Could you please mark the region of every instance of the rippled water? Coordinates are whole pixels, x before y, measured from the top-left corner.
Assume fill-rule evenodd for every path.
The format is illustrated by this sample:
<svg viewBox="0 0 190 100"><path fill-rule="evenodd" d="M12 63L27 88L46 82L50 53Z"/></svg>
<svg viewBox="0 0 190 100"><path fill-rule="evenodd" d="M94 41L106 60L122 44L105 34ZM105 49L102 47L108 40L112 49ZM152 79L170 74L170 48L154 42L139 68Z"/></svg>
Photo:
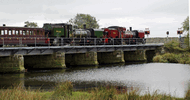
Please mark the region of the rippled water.
<svg viewBox="0 0 190 100"><path fill-rule="evenodd" d="M190 65L180 64L155 63L142 63L144 64L111 65L107 65L108 67L105 66L87 67L76 68L63 70L56 70L34 71L30 71L28 72L22 77L19 76L17 79L21 80L21 84L23 80L24 81L24 85L27 86L39 88L40 87L46 88L50 88L54 86L54 84L58 82L62 82L68 80L74 83L76 88L81 88L93 86L97 86L100 84L114 85L118 86L131 87L136 87L140 88L141 92L142 93L146 93L144 92L151 91L150 92L158 90L159 93L163 93L170 94L173 96L180 97L184 97L185 94L188 89L190 89ZM0 79L4 79L4 84L5 86L6 81L12 77L11 75L2 75L4 76L0 76ZM7 77L6 79L5 81L5 77Z"/></svg>

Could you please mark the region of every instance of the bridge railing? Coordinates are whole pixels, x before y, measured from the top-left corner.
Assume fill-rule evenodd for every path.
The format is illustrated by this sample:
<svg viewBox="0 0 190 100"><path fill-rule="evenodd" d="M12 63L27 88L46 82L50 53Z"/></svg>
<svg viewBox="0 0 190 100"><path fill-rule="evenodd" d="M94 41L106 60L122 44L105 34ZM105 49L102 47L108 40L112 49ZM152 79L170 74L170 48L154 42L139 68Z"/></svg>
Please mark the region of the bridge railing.
<svg viewBox="0 0 190 100"><path fill-rule="evenodd" d="M1 38L0 39L0 46L3 47L12 47L19 46L17 47L30 46L69 46L67 45L76 46L84 46L95 45L93 46L100 45L133 45L142 44L146 43L146 39L132 38L99 38L55 38L33 37L3 37Z"/></svg>

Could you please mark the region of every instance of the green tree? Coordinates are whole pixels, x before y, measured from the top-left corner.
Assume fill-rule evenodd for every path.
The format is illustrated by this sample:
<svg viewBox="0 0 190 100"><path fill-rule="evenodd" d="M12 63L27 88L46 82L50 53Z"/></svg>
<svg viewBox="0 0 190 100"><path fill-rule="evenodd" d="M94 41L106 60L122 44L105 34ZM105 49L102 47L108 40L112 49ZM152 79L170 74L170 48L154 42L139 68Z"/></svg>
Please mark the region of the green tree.
<svg viewBox="0 0 190 100"><path fill-rule="evenodd" d="M184 21L182 24L183 31L188 33L187 34L185 37L185 41L184 41L188 48L190 47L189 44L190 44L189 41L189 15Z"/></svg>
<svg viewBox="0 0 190 100"><path fill-rule="evenodd" d="M183 26L183 31L187 31L189 34L189 15L184 21L182 24L183 25L182 28Z"/></svg>
<svg viewBox="0 0 190 100"><path fill-rule="evenodd" d="M77 25L79 29L80 28L83 28L83 25L86 24L86 28L99 28L99 26L98 22L95 17L94 17L89 14L77 14L75 17L70 19L67 23L69 23L73 25Z"/></svg>
<svg viewBox="0 0 190 100"><path fill-rule="evenodd" d="M32 28L38 27L37 23L33 22L25 21L27 22L24 22L26 26L27 24L27 27L34 27Z"/></svg>

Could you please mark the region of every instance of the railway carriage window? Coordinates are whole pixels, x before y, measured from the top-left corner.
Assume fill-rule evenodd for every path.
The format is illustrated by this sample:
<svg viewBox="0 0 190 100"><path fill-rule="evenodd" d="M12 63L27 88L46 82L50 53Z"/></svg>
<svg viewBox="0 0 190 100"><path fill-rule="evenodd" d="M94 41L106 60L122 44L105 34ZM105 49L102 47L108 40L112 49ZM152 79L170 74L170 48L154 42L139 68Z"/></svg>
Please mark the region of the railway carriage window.
<svg viewBox="0 0 190 100"><path fill-rule="evenodd" d="M1 35L4 35L4 30L1 30Z"/></svg>
<svg viewBox="0 0 190 100"><path fill-rule="evenodd" d="M34 35L34 31L32 30L30 34L33 35Z"/></svg>
<svg viewBox="0 0 190 100"><path fill-rule="evenodd" d="M15 35L18 35L19 31L18 33L18 30L15 30Z"/></svg>
<svg viewBox="0 0 190 100"><path fill-rule="evenodd" d="M33 35L36 35L36 30L34 30L33 33Z"/></svg>
<svg viewBox="0 0 190 100"><path fill-rule="evenodd" d="M36 35L39 35L40 33L40 31L38 29L36 32Z"/></svg>
<svg viewBox="0 0 190 100"><path fill-rule="evenodd" d="M41 35L44 35L44 31L42 29L41 31Z"/></svg>
<svg viewBox="0 0 190 100"><path fill-rule="evenodd" d="M9 34L7 35L12 35L12 30L9 30L8 32Z"/></svg>
<svg viewBox="0 0 190 100"><path fill-rule="evenodd" d="M15 35L15 30L12 30L12 35Z"/></svg>
<svg viewBox="0 0 190 100"><path fill-rule="evenodd" d="M41 29L40 31L40 35L43 35L43 31Z"/></svg>
<svg viewBox="0 0 190 100"><path fill-rule="evenodd" d="M4 34L7 35L7 30L4 30Z"/></svg>
<svg viewBox="0 0 190 100"><path fill-rule="evenodd" d="M22 35L26 35L26 31L24 29L22 32Z"/></svg>
<svg viewBox="0 0 190 100"><path fill-rule="evenodd" d="M21 29L20 31L20 35L23 35L23 33Z"/></svg>
<svg viewBox="0 0 190 100"><path fill-rule="evenodd" d="M29 31L27 29L26 34L27 35L29 35Z"/></svg>
<svg viewBox="0 0 190 100"><path fill-rule="evenodd" d="M42 35L45 35L45 31L42 30Z"/></svg>

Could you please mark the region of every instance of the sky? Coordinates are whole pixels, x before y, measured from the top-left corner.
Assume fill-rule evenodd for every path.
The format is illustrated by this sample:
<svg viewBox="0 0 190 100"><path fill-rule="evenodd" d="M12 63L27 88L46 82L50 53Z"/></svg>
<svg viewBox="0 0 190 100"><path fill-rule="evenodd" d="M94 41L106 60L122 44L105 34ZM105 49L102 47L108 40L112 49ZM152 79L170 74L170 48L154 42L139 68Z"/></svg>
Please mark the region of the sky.
<svg viewBox="0 0 190 100"><path fill-rule="evenodd" d="M169 37L178 37L177 32L178 28L182 27L182 23L189 15L189 0L0 0L0 26L4 24L7 26L24 26L24 22L27 21L33 22L37 22L39 27L43 27L43 23L65 23L69 21L69 19L74 18L78 14L82 13L83 14L89 14L97 19L101 29L102 28L112 26L122 26L127 28L131 27L136 30L145 30L145 28L149 28L151 34L147 37L167 37L166 32L169 31Z"/></svg>

